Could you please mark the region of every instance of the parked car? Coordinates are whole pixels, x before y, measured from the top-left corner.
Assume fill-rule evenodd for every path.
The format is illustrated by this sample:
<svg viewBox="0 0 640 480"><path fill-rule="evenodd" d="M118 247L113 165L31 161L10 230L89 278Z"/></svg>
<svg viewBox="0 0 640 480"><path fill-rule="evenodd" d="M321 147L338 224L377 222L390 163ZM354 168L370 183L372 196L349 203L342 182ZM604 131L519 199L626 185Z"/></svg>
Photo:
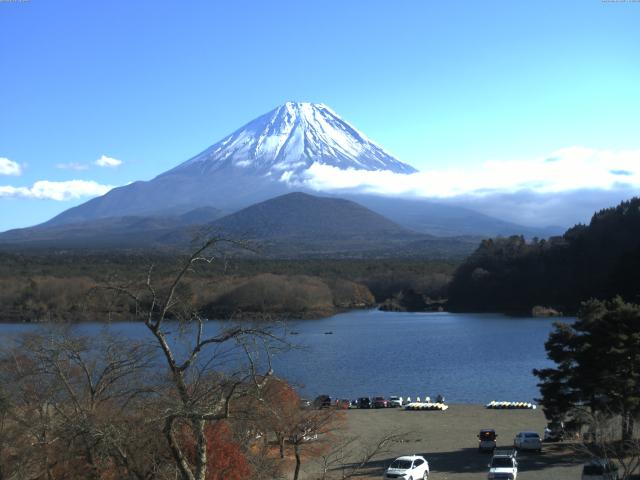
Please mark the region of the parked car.
<svg viewBox="0 0 640 480"><path fill-rule="evenodd" d="M563 440L565 433L563 425L561 421L560 423L550 423L545 427L543 437L543 442L555 442Z"/></svg>
<svg viewBox="0 0 640 480"><path fill-rule="evenodd" d="M302 429L304 430L300 432L296 435L289 436L289 442L291 443L310 442L314 441L318 439L318 433L307 429Z"/></svg>
<svg viewBox="0 0 640 480"><path fill-rule="evenodd" d="M319 409L326 408L330 408L332 405L331 397L327 395L318 395L314 400L313 405L314 407Z"/></svg>
<svg viewBox="0 0 640 480"><path fill-rule="evenodd" d="M514 448L520 450L529 450L536 451L540 452L542 448L542 443L539 434L535 432L527 431L525 432L520 432L515 436L514 441Z"/></svg>
<svg viewBox="0 0 640 480"><path fill-rule="evenodd" d="M583 480L618 480L618 468L616 464L609 460L605 459L594 459L584 465L581 478Z"/></svg>
<svg viewBox="0 0 640 480"><path fill-rule="evenodd" d="M478 447L479 451L491 451L495 450L496 446L496 442L497 434L494 429L481 429L478 435L479 443Z"/></svg>
<svg viewBox="0 0 640 480"><path fill-rule="evenodd" d="M518 463L516 459L516 452L509 450L495 450L492 457L491 461L488 466L489 467L488 478L490 480L516 480L518 471Z"/></svg>
<svg viewBox="0 0 640 480"><path fill-rule="evenodd" d="M377 396L373 398L373 408L386 408L389 406L387 401L384 397L380 396Z"/></svg>
<svg viewBox="0 0 640 480"><path fill-rule="evenodd" d="M399 396L390 396L389 399L389 406L392 407L402 407L403 403L403 398Z"/></svg>
<svg viewBox="0 0 640 480"><path fill-rule="evenodd" d="M371 408L371 402L369 398L367 397L362 397L358 399L358 408L365 409L367 409Z"/></svg>
<svg viewBox="0 0 640 480"><path fill-rule="evenodd" d="M346 399L340 399L336 400L336 408L339 409L349 409L351 404L350 400Z"/></svg>
<svg viewBox="0 0 640 480"><path fill-rule="evenodd" d="M420 480L419 479L427 480L429 475L429 466L428 462L424 457L416 455L410 456L402 456L395 459L385 471L383 478L384 479Z"/></svg>

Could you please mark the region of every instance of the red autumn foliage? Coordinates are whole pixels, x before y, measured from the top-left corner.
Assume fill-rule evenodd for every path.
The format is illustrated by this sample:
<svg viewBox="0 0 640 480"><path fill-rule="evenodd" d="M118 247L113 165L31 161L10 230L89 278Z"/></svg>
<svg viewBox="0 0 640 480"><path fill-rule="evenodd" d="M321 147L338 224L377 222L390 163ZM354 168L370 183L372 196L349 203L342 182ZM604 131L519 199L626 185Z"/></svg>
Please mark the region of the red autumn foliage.
<svg viewBox="0 0 640 480"><path fill-rule="evenodd" d="M207 480L238 480L249 477L252 473L247 459L238 443L234 441L232 433L228 423L220 421L209 425L205 429L205 435L207 439ZM195 455L195 443L192 437L184 432L185 451L192 457Z"/></svg>
<svg viewBox="0 0 640 480"><path fill-rule="evenodd" d="M279 379L275 379L267 384L264 393L265 406L263 408L266 417L270 417L271 421L276 425L281 426L288 426L291 422L300 412L300 399L294 388L285 381Z"/></svg>

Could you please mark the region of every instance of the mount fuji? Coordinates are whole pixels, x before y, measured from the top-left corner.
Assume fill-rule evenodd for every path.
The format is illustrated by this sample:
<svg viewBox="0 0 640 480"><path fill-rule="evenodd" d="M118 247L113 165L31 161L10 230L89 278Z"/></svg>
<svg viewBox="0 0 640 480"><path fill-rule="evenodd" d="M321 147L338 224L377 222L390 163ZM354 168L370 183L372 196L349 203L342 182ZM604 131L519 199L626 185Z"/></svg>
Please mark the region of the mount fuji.
<svg viewBox="0 0 640 480"><path fill-rule="evenodd" d="M288 102L251 122L198 155L172 170L168 174L184 171L197 171L201 174L207 174L221 169L234 167L269 176L290 178L305 171L315 162L344 169L351 168L363 170L387 170L397 173L415 173L416 169L398 160L355 128L324 104Z"/></svg>
<svg viewBox="0 0 640 480"><path fill-rule="evenodd" d="M163 245L185 237L179 232L204 226L256 235L256 240L263 240L274 232L289 232L278 240L286 251L291 251L291 245L305 243L312 252L327 251L327 245L315 245L319 235L309 224L322 225L322 231L333 231L330 251L348 252L350 248L360 255L366 237L370 251L380 252L393 246L392 251L422 251L421 242L426 241L432 251L436 246L435 237L467 236L471 237L520 234L543 237L553 233L512 224L464 208L418 199L406 199L345 192L337 203L325 197L337 197L329 192L318 192L305 185L309 170L315 165L325 165L342 170L383 171L405 174L417 172L413 167L397 159L323 104L289 102L255 119L190 159L148 181L140 181L118 188L62 213L42 225L0 233L0 244L84 247L111 247ZM360 234L355 236L348 225L359 225ZM470 249L468 239L460 243L463 252ZM321 195L325 201L314 200L307 194ZM256 224L270 227L255 231ZM384 236L379 228L385 224Z"/></svg>
<svg viewBox="0 0 640 480"><path fill-rule="evenodd" d="M384 170L406 174L417 172L414 168L398 160L323 104L289 102L257 118L185 162L147 182L140 181L118 188L62 213L46 224L59 225L109 217L181 214L199 207L213 207L229 212L279 195L301 190L308 191L301 181L306 170L316 163L346 169L377 171Z"/></svg>

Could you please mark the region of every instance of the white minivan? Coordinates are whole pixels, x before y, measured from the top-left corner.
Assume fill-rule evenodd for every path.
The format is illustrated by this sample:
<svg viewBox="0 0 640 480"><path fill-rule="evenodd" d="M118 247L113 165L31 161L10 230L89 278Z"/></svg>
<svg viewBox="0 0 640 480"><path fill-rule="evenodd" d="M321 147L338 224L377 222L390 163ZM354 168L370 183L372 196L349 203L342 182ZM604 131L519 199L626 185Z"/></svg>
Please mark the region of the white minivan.
<svg viewBox="0 0 640 480"><path fill-rule="evenodd" d="M539 434L535 432L529 431L520 432L515 436L514 441L514 448L518 450L531 450L540 452L542 448L542 442Z"/></svg>

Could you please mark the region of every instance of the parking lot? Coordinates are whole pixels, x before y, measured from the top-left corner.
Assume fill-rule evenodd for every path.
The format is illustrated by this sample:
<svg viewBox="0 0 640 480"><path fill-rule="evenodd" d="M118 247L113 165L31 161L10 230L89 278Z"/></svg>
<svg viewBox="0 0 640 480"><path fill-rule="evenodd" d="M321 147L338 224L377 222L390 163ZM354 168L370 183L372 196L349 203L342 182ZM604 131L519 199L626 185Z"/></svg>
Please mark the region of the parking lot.
<svg viewBox="0 0 640 480"><path fill-rule="evenodd" d="M346 410L347 427L350 434L373 440L391 431L407 431L406 441L394 443L390 448L391 452L373 460L360 478L381 478L385 468L395 457L410 454L423 455L429 461L431 472L430 478L434 480L462 480L487 478L488 466L491 454L478 452L477 434L481 428L495 428L498 434L497 442L498 448L511 448L515 434L520 431L529 430L542 433L546 423L542 410L489 410L480 405L451 405L446 412L428 411L408 411L399 409ZM574 454L569 446L560 444L544 444L542 454L522 452L518 455L519 470L518 480L559 480L580 479L583 460Z"/></svg>

